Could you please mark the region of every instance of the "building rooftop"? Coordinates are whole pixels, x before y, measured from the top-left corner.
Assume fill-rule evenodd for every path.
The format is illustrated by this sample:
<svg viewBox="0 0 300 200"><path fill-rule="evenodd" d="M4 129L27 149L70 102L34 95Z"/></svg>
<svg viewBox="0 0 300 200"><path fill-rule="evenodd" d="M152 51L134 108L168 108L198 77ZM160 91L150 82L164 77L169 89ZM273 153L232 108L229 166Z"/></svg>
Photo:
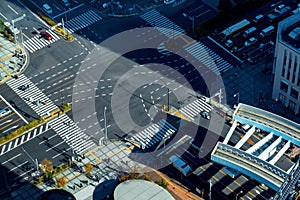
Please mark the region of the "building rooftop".
<svg viewBox="0 0 300 200"><path fill-rule="evenodd" d="M283 41L289 45L293 47L300 52L300 13L297 13L281 21L278 25L279 36L279 40Z"/></svg>
<svg viewBox="0 0 300 200"><path fill-rule="evenodd" d="M164 200L175 200L169 192L163 188L156 184L152 182L143 180L128 180L118 185L114 193L114 199L117 200L130 200L134 199L151 200L157 199Z"/></svg>

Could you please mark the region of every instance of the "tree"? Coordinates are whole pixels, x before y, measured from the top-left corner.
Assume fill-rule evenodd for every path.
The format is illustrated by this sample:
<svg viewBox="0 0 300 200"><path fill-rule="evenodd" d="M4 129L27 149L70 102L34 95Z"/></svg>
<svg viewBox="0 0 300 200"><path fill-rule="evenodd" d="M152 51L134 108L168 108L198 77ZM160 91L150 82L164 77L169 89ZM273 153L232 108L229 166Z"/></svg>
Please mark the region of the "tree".
<svg viewBox="0 0 300 200"><path fill-rule="evenodd" d="M52 161L51 161L46 158L42 161L41 162L41 169L46 173L54 172L53 171L54 169L53 168Z"/></svg>
<svg viewBox="0 0 300 200"><path fill-rule="evenodd" d="M59 188L64 187L67 183L68 182L67 178L63 176L64 177L56 178L56 184Z"/></svg>
<svg viewBox="0 0 300 200"><path fill-rule="evenodd" d="M90 173L94 166L90 163L86 163L85 165L84 163L84 168L87 173L87 176L91 176L91 174Z"/></svg>
<svg viewBox="0 0 300 200"><path fill-rule="evenodd" d="M1 19L0 20L0 32L3 32L5 29L4 21Z"/></svg>
<svg viewBox="0 0 300 200"><path fill-rule="evenodd" d="M226 13L231 11L232 7L232 3L231 0L219 0L219 3L217 7L219 11L220 10L222 12L226 12Z"/></svg>

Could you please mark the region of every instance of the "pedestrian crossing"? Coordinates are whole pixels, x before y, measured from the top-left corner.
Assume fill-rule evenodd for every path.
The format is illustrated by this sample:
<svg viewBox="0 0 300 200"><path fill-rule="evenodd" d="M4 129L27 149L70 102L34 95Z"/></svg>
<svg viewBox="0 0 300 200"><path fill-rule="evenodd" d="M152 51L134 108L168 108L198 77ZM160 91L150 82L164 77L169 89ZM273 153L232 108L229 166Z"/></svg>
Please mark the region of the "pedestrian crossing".
<svg viewBox="0 0 300 200"><path fill-rule="evenodd" d="M46 114L49 112L55 111L58 108L45 94L41 92L39 88L36 87L34 83L33 83L23 74L17 77L19 78L17 79L11 79L5 83L20 97L25 100L26 103L40 116L48 115ZM28 88L25 92L19 89L18 88L23 85L29 85L29 90Z"/></svg>
<svg viewBox="0 0 300 200"><path fill-rule="evenodd" d="M69 20L65 23L65 27L66 27L68 32L71 33L75 32L76 31L84 28L93 24L102 19L102 17L100 16L92 10L90 10Z"/></svg>
<svg viewBox="0 0 300 200"><path fill-rule="evenodd" d="M50 29L46 31L52 36L52 38L51 40L47 40L44 38L39 34L23 42L24 47L31 53L32 53L47 46L48 46L53 43L59 40L60 38L55 32Z"/></svg>
<svg viewBox="0 0 300 200"><path fill-rule="evenodd" d="M148 127L147 128L131 137L131 140L136 142L142 145L142 149L146 149L154 147L157 144L168 138L173 134L175 133L177 129L172 125L169 123L164 119L161 119L157 124L153 124Z"/></svg>
<svg viewBox="0 0 300 200"><path fill-rule="evenodd" d="M173 22L166 17L158 11L155 9L154 9L147 12L140 16L141 18L154 27L169 38L172 38L177 36L180 35L185 32L183 29ZM174 30L176 31L171 31Z"/></svg>
<svg viewBox="0 0 300 200"><path fill-rule="evenodd" d="M45 132L50 128L49 123L46 123L36 128L35 129L28 132L27 132L21 136L17 138L16 138L9 142L5 144L0 147L0 156L21 145L32 139Z"/></svg>
<svg viewBox="0 0 300 200"><path fill-rule="evenodd" d="M213 71L218 75L220 75L221 72L226 72L227 70L232 68L233 66L230 64L209 48L207 46L200 42L197 42L184 49L188 52L195 58L197 59L207 67L211 69ZM212 65L211 58L213 60L215 64L213 66L213 63ZM208 56L210 56L210 59L208 59Z"/></svg>
<svg viewBox="0 0 300 200"><path fill-rule="evenodd" d="M80 154L80 155L85 153L89 150L97 146L95 144L93 141L89 140L89 136L84 133L66 114L63 114L58 117L54 118L53 120L49 122L51 127L57 134L61 136L68 145L71 146L75 153Z"/></svg>
<svg viewBox="0 0 300 200"><path fill-rule="evenodd" d="M207 101L206 103L207 97L200 97L200 98L187 105L182 108L179 109L180 113L184 114L186 116L192 120L201 112L203 111L210 112L213 108Z"/></svg>
<svg viewBox="0 0 300 200"><path fill-rule="evenodd" d="M65 23L66 30L70 33L74 33L74 32L84 28L93 24L102 19L102 17L92 10L90 10L69 20ZM31 53L33 53L38 50L50 45L51 44L59 40L61 37L52 30L50 29L46 31L52 36L52 40L47 40L38 34L35 36L23 42L24 47Z"/></svg>
<svg viewBox="0 0 300 200"><path fill-rule="evenodd" d="M58 109L58 107L43 93L23 74L16 79L12 79L6 82L8 86L30 106L39 116L45 116ZM63 115L59 115L51 121L49 122L52 129L66 141L68 145L72 147L76 152L81 154L87 151L96 146L92 141L88 141L88 136L82 131L79 128L66 114L61 114ZM29 85L29 89L22 91L17 88L22 85Z"/></svg>

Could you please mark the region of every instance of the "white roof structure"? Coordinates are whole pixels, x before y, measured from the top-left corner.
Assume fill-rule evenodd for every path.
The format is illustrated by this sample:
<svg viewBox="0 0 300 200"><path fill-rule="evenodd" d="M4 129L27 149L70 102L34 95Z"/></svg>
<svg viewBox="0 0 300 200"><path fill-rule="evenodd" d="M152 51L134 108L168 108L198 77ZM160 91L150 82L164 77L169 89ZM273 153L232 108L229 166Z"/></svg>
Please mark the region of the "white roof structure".
<svg viewBox="0 0 300 200"><path fill-rule="evenodd" d="M152 182L143 180L129 180L122 183L117 186L114 192L114 199L117 200L131 200L135 199L144 200L158 200L156 199L163 200L175 200L173 196L166 190L158 185Z"/></svg>

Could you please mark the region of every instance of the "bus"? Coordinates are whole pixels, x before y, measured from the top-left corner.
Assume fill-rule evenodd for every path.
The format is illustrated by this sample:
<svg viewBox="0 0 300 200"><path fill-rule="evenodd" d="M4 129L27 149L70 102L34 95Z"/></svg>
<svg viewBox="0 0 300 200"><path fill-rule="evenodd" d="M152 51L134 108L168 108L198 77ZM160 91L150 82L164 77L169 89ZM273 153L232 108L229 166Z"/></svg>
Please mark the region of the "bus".
<svg viewBox="0 0 300 200"><path fill-rule="evenodd" d="M250 23L251 22L246 19L243 20L227 28L223 31L222 30L221 35L226 41L229 37L233 37L232 38L237 36L238 35L249 26Z"/></svg>

